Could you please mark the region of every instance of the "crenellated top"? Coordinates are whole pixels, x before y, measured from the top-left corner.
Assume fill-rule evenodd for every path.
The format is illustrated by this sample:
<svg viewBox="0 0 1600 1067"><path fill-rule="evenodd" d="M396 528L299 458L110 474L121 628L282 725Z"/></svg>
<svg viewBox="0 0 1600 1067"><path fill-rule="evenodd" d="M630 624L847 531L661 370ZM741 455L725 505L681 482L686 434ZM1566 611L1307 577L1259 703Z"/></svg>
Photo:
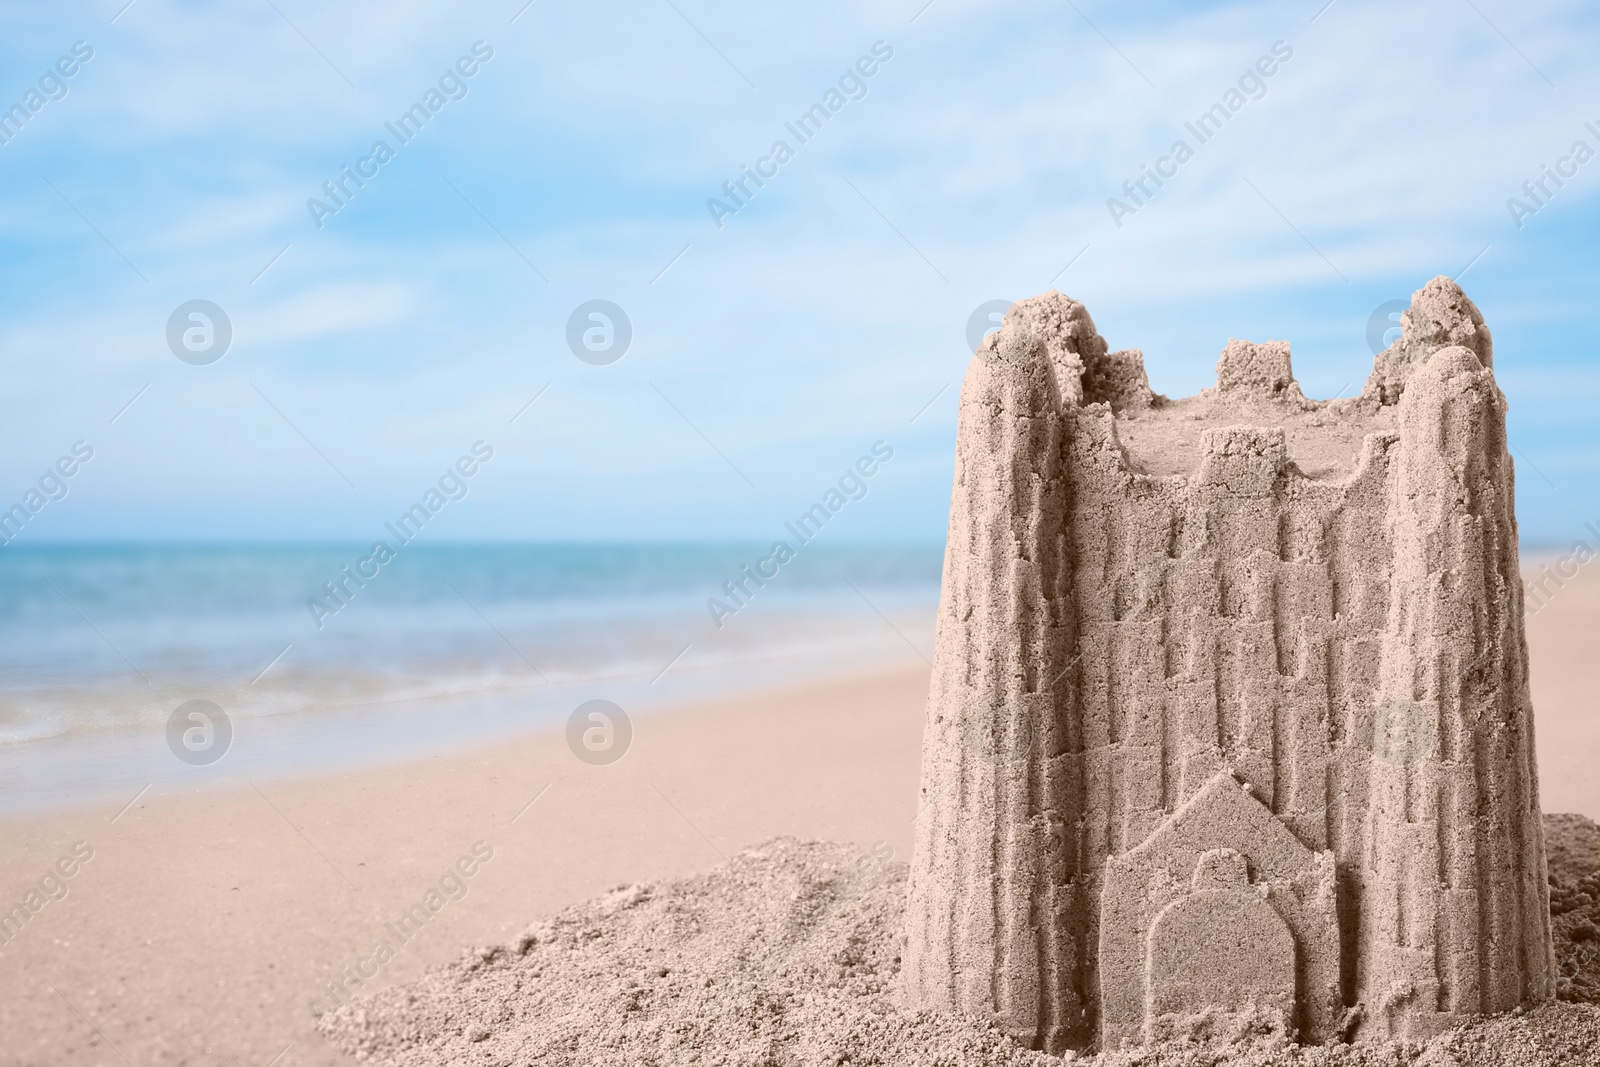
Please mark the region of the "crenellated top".
<svg viewBox="0 0 1600 1067"><path fill-rule="evenodd" d="M1281 477L1336 484L1357 481L1400 428L1396 412L1409 380L1434 354L1450 348L1465 349L1483 370L1492 369L1492 342L1479 311L1453 281L1441 275L1417 291L1402 318L1402 336L1377 358L1361 396L1321 401L1306 398L1294 376L1288 341L1253 342L1229 339L1217 364L1217 384L1191 397L1172 399L1151 391L1140 350L1111 351L1082 303L1055 291L1014 303L998 332L987 337L974 358L1011 373L1042 378L1061 409L1092 420L1113 446L1124 474L1135 479L1165 479L1191 485L1216 484L1222 471L1252 470L1249 481Z"/></svg>
<svg viewBox="0 0 1600 1067"><path fill-rule="evenodd" d="M1398 403L1409 377L1417 365L1437 350L1458 345L1474 353L1482 367L1492 371L1493 361L1492 338L1479 310L1452 279L1440 275L1413 294L1411 306L1401 316L1402 336L1388 349L1378 355L1362 395L1386 405Z"/></svg>

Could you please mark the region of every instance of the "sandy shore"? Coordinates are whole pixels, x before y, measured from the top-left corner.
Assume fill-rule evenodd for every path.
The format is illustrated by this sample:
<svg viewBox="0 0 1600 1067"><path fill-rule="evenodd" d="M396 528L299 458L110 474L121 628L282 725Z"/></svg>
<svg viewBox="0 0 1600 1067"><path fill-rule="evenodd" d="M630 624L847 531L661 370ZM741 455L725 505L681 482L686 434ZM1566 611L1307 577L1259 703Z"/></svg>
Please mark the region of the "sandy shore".
<svg viewBox="0 0 1600 1067"><path fill-rule="evenodd" d="M515 942L471 950L416 982L384 990L323 1016L319 1026L332 1044L386 1067L501 1067L528 1064L552 1067L741 1067L753 1064L816 1067L1057 1067L1063 1059L1021 1047L985 1020L904 1008L899 996L908 869L851 846L778 838L738 853L726 864L686 879L631 884L532 924ZM1543 820L1554 847L1550 869L1556 952L1568 1000L1475 1023L1429 1040L1295 1047L1272 1016L1228 1019L1191 1017L1180 1032L1159 1045L1074 1056L1074 1067L1563 1067L1600 1062L1600 1007L1582 981L1596 966L1589 937L1600 914L1600 826L1568 813Z"/></svg>
<svg viewBox="0 0 1600 1067"><path fill-rule="evenodd" d="M1528 603L1527 631L1542 805L1547 812L1578 812L1600 822L1600 713L1600 656L1595 655L1600 638L1600 563L1589 563L1574 579L1557 588L1551 583L1552 594L1539 606ZM1523 568L1526 576L1537 579L1539 568L1554 560L1531 558Z"/></svg>
<svg viewBox="0 0 1600 1067"><path fill-rule="evenodd" d="M780 833L886 846L902 859L909 847L927 672L918 668L636 719L632 749L607 768L580 764L557 734L515 739L474 754L309 780L268 780L183 794L152 790L113 822L119 803L0 822L1 898L9 909L64 857L74 869L65 898L47 903L0 955L0 1062L22 1064L221 1063L265 1066L289 1046L277 1065L349 1063L315 1034L310 1004L345 967L368 970L374 942L477 848L492 859L466 863L465 896L447 902L366 987L413 979L467 945L512 939L530 920L629 880L677 876L709 868L749 843ZM71 862L79 840L94 851L87 863Z"/></svg>
<svg viewBox="0 0 1600 1067"><path fill-rule="evenodd" d="M528 922L625 882L669 878L709 869L742 847L781 834L854 843L903 860L910 846L927 670L920 667L638 718L632 750L616 765L594 768L576 760L558 734L515 738L484 751L341 775L260 781L189 792L151 790L121 815L115 803L0 821L0 899L8 910L53 870L72 870L63 899L48 901L0 954L0 1062L20 1064L208 1063L347 1064L313 1029L311 1001L330 1002L325 983L346 971L367 973L365 992L411 979L470 945L513 940ZM1592 695L1600 689L1600 574L1600 568L1567 584L1529 622L1544 808L1600 816L1600 717ZM444 903L425 925L414 924L393 960L374 961L374 942L432 889Z"/></svg>

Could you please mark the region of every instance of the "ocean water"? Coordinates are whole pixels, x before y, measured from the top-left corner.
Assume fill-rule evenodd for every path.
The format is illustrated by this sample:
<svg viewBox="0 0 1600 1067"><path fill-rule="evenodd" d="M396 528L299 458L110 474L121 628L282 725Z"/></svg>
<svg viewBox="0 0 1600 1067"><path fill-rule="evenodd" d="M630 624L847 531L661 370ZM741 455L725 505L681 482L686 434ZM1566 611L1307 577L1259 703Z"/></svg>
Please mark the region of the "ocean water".
<svg viewBox="0 0 1600 1067"><path fill-rule="evenodd" d="M417 545L382 563L359 544L313 545L117 545L9 546L0 551L0 809L14 809L131 792L145 784L310 770L386 760L564 722L581 701L607 698L634 716L721 693L931 657L941 545L805 546L760 586L743 575L767 555L762 545ZM167 727L180 704L208 700L222 710L232 735L220 760L196 767L174 756ZM743 580L736 597L724 584Z"/></svg>

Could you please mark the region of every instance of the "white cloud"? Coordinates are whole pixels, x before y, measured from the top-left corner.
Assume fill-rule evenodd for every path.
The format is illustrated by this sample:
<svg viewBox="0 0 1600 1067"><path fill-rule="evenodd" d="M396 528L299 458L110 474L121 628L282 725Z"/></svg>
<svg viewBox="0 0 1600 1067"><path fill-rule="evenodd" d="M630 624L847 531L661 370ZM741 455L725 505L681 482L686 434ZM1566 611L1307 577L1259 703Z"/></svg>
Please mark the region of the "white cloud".
<svg viewBox="0 0 1600 1067"><path fill-rule="evenodd" d="M9 388L7 439L29 455L153 380L181 438L185 408L205 407L191 432L211 435L209 490L226 495L233 470L261 508L287 516L296 488L273 471L295 440L253 459L269 430L247 378L304 413L329 452L359 457L364 481L398 485L553 381L528 434L539 450L507 466L565 495L549 522L611 522L672 496L674 523L739 522L768 497L730 504L726 464L649 389L654 381L780 501L783 483L901 425L966 363L962 328L979 301L1041 292L1086 242L1090 250L1053 284L1085 300L1113 345L1146 348L1159 389L1178 394L1205 383L1227 334L1291 337L1303 378L1330 392L1368 359L1361 333L1370 307L1490 248L1468 279L1507 345L1556 321L1566 344L1526 359L1568 359L1598 342L1574 304L1594 266L1555 244L1573 226L1593 226L1600 162L1592 164L1521 232L1512 227L1503 200L1580 135L1599 76L1586 54L1595 16L1574 3L1528 12L1478 0L1515 49L1465 3L1395 6L1342 0L1309 24L1316 5L1173 6L1161 15L1081 3L1112 47L1067 4L937 2L912 23L920 2L791 9L679 0L713 47L666 4L536 5L510 26L521 0L454 8L417 2L371 10L279 0L315 49L268 7L142 1L110 29L93 26L97 56L68 98L1 154L0 233L20 251L0 272L0 362ZM480 35L497 49L466 100L452 105L322 232L311 227L303 202ZM895 59L720 231L703 205L878 38L892 43ZM1105 205L1280 38L1294 59L1119 230ZM178 301L202 294L229 309L239 349L215 368L186 368L165 353L160 328ZM570 308L597 295L621 302L636 323L635 349L611 369L578 364L561 339ZM126 500L181 496L154 423L129 419ZM21 71L91 30L52 10L0 47ZM948 402L904 430L906 469L934 470L948 461ZM40 179L49 175L151 280L146 286ZM1521 411L1561 401L1530 376ZM255 286L249 282L287 243L294 247Z"/></svg>
<svg viewBox="0 0 1600 1067"><path fill-rule="evenodd" d="M236 335L261 348L359 333L369 333L427 315L433 303L424 290L408 283L373 280L326 284L279 300L240 306L234 314Z"/></svg>

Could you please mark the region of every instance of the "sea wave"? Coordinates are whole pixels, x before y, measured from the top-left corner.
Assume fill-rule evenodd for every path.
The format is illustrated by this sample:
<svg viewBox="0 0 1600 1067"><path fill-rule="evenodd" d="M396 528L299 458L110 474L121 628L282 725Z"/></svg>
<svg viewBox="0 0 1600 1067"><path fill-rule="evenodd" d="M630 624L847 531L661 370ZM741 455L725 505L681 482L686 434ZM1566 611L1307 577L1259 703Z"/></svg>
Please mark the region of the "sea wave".
<svg viewBox="0 0 1600 1067"><path fill-rule="evenodd" d="M708 690L755 665L849 668L897 653L929 654L941 548L923 545L811 547L733 618L718 619L706 607L750 556L750 545L456 545L411 547L337 616L320 620L305 605L353 551L349 544L287 546L10 546L0 557L0 743L14 746L105 731L156 729L187 699L210 699L234 716L263 717L338 711L524 690L648 682L670 669L677 692L696 679Z"/></svg>

